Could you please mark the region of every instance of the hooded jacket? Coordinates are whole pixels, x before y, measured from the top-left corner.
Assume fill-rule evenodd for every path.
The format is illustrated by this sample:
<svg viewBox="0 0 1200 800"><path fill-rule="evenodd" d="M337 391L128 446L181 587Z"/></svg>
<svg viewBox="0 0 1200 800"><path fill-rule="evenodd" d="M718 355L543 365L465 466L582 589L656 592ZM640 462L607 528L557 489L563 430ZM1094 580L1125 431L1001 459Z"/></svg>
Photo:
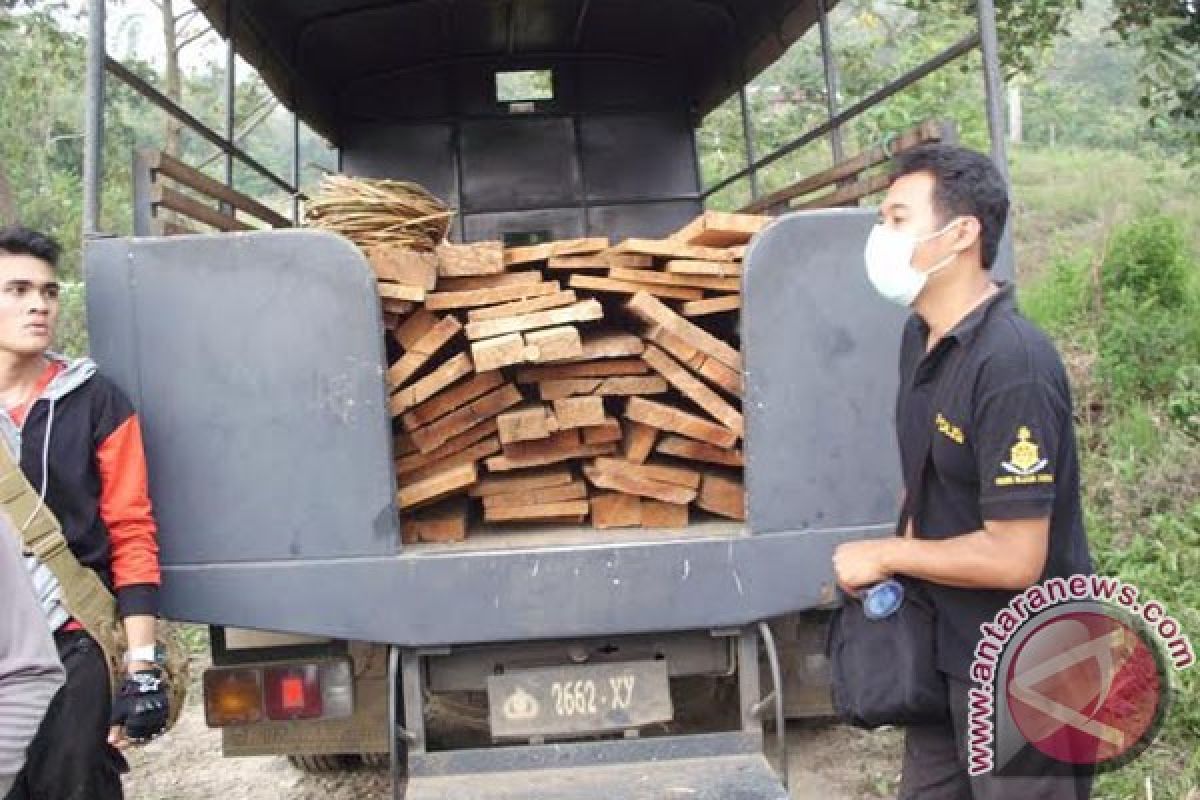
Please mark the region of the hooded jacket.
<svg viewBox="0 0 1200 800"><path fill-rule="evenodd" d="M140 424L129 399L110 381L100 374L90 359L69 360L47 353L50 364L40 380L33 403L23 408L0 411L0 433L12 452L19 453L23 472L59 520L71 551L81 564L96 571L116 597L119 616L157 615L160 578L156 528L150 502ZM58 580L30 555L25 559L52 629L56 629L69 619L59 600Z"/></svg>

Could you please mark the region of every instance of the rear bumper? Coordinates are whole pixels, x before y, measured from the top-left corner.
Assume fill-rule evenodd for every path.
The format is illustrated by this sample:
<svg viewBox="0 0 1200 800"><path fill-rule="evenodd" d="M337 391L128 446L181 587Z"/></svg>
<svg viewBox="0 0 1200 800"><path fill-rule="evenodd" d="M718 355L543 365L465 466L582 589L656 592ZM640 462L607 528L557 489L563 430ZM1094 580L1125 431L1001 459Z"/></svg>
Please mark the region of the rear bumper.
<svg viewBox="0 0 1200 800"><path fill-rule="evenodd" d="M830 556L839 542L890 534L890 525L843 529L796 531L749 535L742 527L715 534L689 529L666 536L579 546L553 545L492 549L485 546L466 550L406 550L396 556L237 563L165 567L164 616L187 621L326 636L414 647L733 627L831 603L835 595Z"/></svg>

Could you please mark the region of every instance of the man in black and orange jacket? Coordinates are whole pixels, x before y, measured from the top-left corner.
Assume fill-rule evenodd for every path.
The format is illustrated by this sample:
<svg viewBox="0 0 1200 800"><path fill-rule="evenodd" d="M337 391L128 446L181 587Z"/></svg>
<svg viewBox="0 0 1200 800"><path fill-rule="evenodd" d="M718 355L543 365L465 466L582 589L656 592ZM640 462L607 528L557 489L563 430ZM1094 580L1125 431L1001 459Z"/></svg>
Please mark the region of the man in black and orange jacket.
<svg viewBox="0 0 1200 800"><path fill-rule="evenodd" d="M7 800L118 800L123 796L120 776L127 768L119 749L129 742L151 738L165 727L167 699L154 647L160 577L156 527L148 494L146 468L138 419L128 399L86 359L71 361L49 352L59 311L59 285L55 274L60 247L52 239L24 228L0 229L0 439L18 457L24 473L60 522L71 550L82 565L95 571L114 593L128 643L126 674L112 697L106 664L99 646L65 610L57 578L31 554L25 561L66 671L66 682L53 701L28 752L26 765Z"/></svg>

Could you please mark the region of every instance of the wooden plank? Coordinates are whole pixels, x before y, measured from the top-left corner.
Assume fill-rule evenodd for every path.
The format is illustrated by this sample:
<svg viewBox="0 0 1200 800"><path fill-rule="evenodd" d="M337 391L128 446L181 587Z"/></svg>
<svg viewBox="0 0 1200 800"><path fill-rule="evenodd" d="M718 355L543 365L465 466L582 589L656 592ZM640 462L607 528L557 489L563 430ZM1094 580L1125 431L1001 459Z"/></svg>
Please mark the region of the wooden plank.
<svg viewBox="0 0 1200 800"><path fill-rule="evenodd" d="M682 314L686 317L696 317L729 312L740 311L743 297L739 294L731 294L682 303L681 308Z"/></svg>
<svg viewBox="0 0 1200 800"><path fill-rule="evenodd" d="M575 256L601 252L609 246L609 239L602 237L556 241L535 245L509 248L504 251L504 263L509 266L545 261L556 256Z"/></svg>
<svg viewBox="0 0 1200 800"><path fill-rule="evenodd" d="M438 321L428 332L414 343L411 349L407 350L399 360L389 368L387 375L390 385L395 388L403 386L420 369L425 365L462 330L462 326L454 316L446 316Z"/></svg>
<svg viewBox="0 0 1200 800"><path fill-rule="evenodd" d="M592 526L598 529L607 529L625 527L637 527L641 525L642 514L641 513L642 500L639 496L618 492L599 492L590 497Z"/></svg>
<svg viewBox="0 0 1200 800"><path fill-rule="evenodd" d="M501 452L502 446L497 437L492 436L429 464L398 476L398 480L405 481L420 481L444 471L452 467L467 463L477 464L480 460Z"/></svg>
<svg viewBox="0 0 1200 800"><path fill-rule="evenodd" d="M744 381L741 372L732 369L696 349L682 340L660 328L656 327L647 331L647 338L657 344L694 372L707 380L715 386L724 390L737 397L742 397Z"/></svg>
<svg viewBox="0 0 1200 800"><path fill-rule="evenodd" d="M689 523L689 505L683 504L664 503L659 501L644 498L641 503L641 526L647 528L658 528L677 529L686 528Z"/></svg>
<svg viewBox="0 0 1200 800"><path fill-rule="evenodd" d="M583 353L580 357L569 359L569 363L576 363L603 359L626 358L640 355L644 350L644 342L640 337L634 334L619 332L607 332L590 334L583 337Z"/></svg>
<svg viewBox="0 0 1200 800"><path fill-rule="evenodd" d="M473 309L467 312L467 318L469 322L488 320L514 316L571 305L577 302L577 297L575 291L568 290L556 292L539 297L516 301L488 307Z"/></svg>
<svg viewBox="0 0 1200 800"><path fill-rule="evenodd" d="M742 369L742 361L740 353L731 346L677 314L654 297L646 293L638 293L625 306L628 311L649 324L659 326L705 354L711 356L732 369L740 373Z"/></svg>
<svg viewBox="0 0 1200 800"><path fill-rule="evenodd" d="M735 260L739 261L743 261L746 253L748 249L748 245L738 245L726 248L726 249Z"/></svg>
<svg viewBox="0 0 1200 800"><path fill-rule="evenodd" d="M689 260L672 260L667 262L665 269L667 273L680 275L711 276L722 278L740 277L742 273L742 265L738 263Z"/></svg>
<svg viewBox="0 0 1200 800"><path fill-rule="evenodd" d="M827 194L806 202L797 204L791 204L791 208L798 211L840 207L856 203L863 198L887 190L892 181L892 176L889 172L859 180Z"/></svg>
<svg viewBox="0 0 1200 800"><path fill-rule="evenodd" d="M438 317L422 308L415 311L393 334L396 340L404 350L409 350L438 323Z"/></svg>
<svg viewBox="0 0 1200 800"><path fill-rule="evenodd" d="M574 256L555 256L550 258L547 263L546 270L579 270L583 271L594 270L606 270L610 268L610 264L601 255Z"/></svg>
<svg viewBox="0 0 1200 800"><path fill-rule="evenodd" d="M493 370L525 362L525 352L526 346L524 338L520 333L511 333L471 343L471 356L478 370L484 371Z"/></svg>
<svg viewBox="0 0 1200 800"><path fill-rule="evenodd" d="M499 274L486 276L447 278L439 278L437 288L442 291L469 291L526 284L535 284L546 280L540 271L525 271Z"/></svg>
<svg viewBox="0 0 1200 800"><path fill-rule="evenodd" d="M744 490L742 483L733 478L708 472L703 478L699 495L696 500L698 507L710 512L733 519L744 521L746 516Z"/></svg>
<svg viewBox="0 0 1200 800"><path fill-rule="evenodd" d="M473 372L474 368L469 354L461 353L452 357L428 375L393 394L389 402L389 409L393 417L400 415L437 394Z"/></svg>
<svg viewBox="0 0 1200 800"><path fill-rule="evenodd" d="M610 360L559 364L521 368L516 374L517 383L526 384L559 379L604 377L622 375L641 375L649 372L649 366L640 359L613 359Z"/></svg>
<svg viewBox="0 0 1200 800"><path fill-rule="evenodd" d="M634 464L623 459L611 458L597 458L593 463L596 468L606 472L616 472L633 476L645 480L659 482L691 489L700 488L702 474L699 470L664 464Z"/></svg>
<svg viewBox="0 0 1200 800"><path fill-rule="evenodd" d="M707 211L670 237L686 244L724 248L735 245L744 244L771 222L773 218L769 216L743 214L715 211Z"/></svg>
<svg viewBox="0 0 1200 800"><path fill-rule="evenodd" d="M485 508L484 517L487 522L541 521L570 520L582 522L591 509L586 499L519 507L493 507Z"/></svg>
<svg viewBox="0 0 1200 800"><path fill-rule="evenodd" d="M544 405L518 407L500 414L496 419L500 441L506 446L514 443L548 438L559 431L559 425L556 416L550 408Z"/></svg>
<svg viewBox="0 0 1200 800"><path fill-rule="evenodd" d="M572 483L574 476L565 465L513 473L508 475L488 476L469 490L469 495L473 497L486 497L494 495L529 491Z"/></svg>
<svg viewBox="0 0 1200 800"><path fill-rule="evenodd" d="M671 503L684 504L692 502L697 496L697 490L676 485L659 482L632 475L625 471L614 472L598 468L594 465L588 464L583 466L583 471L588 480L598 488L627 493Z"/></svg>
<svg viewBox="0 0 1200 800"><path fill-rule="evenodd" d="M548 295L561 291L559 282L544 282L535 284L519 284L511 286L475 290L431 293L425 297L425 307L432 311L470 308L492 305Z"/></svg>
<svg viewBox="0 0 1200 800"><path fill-rule="evenodd" d="M437 282L437 259L433 254L418 252L406 247L397 245L378 245L368 248L365 253L368 263L379 280L413 286L432 292Z"/></svg>
<svg viewBox="0 0 1200 800"><path fill-rule="evenodd" d="M640 464L645 462L649 455L659 434L657 429L639 422L626 419L626 427L627 433L624 441L623 456L629 462Z"/></svg>
<svg viewBox="0 0 1200 800"><path fill-rule="evenodd" d="M524 336L526 344L525 361L536 363L552 362L579 356L583 351L581 337L577 328L568 325L527 332Z"/></svg>
<svg viewBox="0 0 1200 800"><path fill-rule="evenodd" d="M744 457L741 450L720 448L704 442L697 441L676 435L666 435L656 446L656 451L663 454L679 458L716 464L733 467L744 467Z"/></svg>
<svg viewBox="0 0 1200 800"><path fill-rule="evenodd" d="M557 428L564 429L581 428L604 425L606 421L604 402L602 397L583 396L560 398L553 401L553 415L557 422Z"/></svg>
<svg viewBox="0 0 1200 800"><path fill-rule="evenodd" d="M462 464L400 488L397 493L397 504L402 509L411 508L440 498L467 488L477 480L478 472L475 463Z"/></svg>
<svg viewBox="0 0 1200 800"><path fill-rule="evenodd" d="M412 442L411 437L407 432L402 431L396 434L393 438L393 453L396 458L417 452L416 445Z"/></svg>
<svg viewBox="0 0 1200 800"><path fill-rule="evenodd" d="M403 475L425 468L448 457L467 450L482 440L497 433L497 420L488 419L456 436L452 437L439 447L427 453L416 452L396 459L395 464L397 475Z"/></svg>
<svg viewBox="0 0 1200 800"><path fill-rule="evenodd" d="M879 145L862 152L827 169L755 200L742 209L741 213L760 213L785 204L792 199L806 195L825 187L840 183L871 167L889 160L896 154L930 141L941 140L941 128L937 120L927 120L884 145Z"/></svg>
<svg viewBox="0 0 1200 800"><path fill-rule="evenodd" d="M648 395L665 393L668 389L666 381L658 376L615 376L604 378L584 378L544 381L538 384L540 396L544 400L551 401L576 395L617 396Z"/></svg>
<svg viewBox="0 0 1200 800"><path fill-rule="evenodd" d="M575 274L569 278L568 285L572 288L598 292L634 295L643 292L670 299L687 300L697 300L703 298L703 291L684 287L663 286L612 279L612 278Z"/></svg>
<svg viewBox="0 0 1200 800"><path fill-rule="evenodd" d="M502 242L492 241L469 244L442 243L435 248L438 264L438 275L445 278L482 276L499 274L505 271Z"/></svg>
<svg viewBox="0 0 1200 800"><path fill-rule="evenodd" d="M420 303L425 299L426 293L423 288L401 284L379 282L376 287L380 298L384 300L396 300Z"/></svg>
<svg viewBox="0 0 1200 800"><path fill-rule="evenodd" d="M655 345L648 345L642 359L661 375L682 394L740 437L746 433L742 414L706 385Z"/></svg>
<svg viewBox="0 0 1200 800"><path fill-rule="evenodd" d="M620 420L613 418L608 418L599 425L580 428L583 436L584 444L615 444L621 442L623 435Z"/></svg>
<svg viewBox="0 0 1200 800"><path fill-rule="evenodd" d="M504 455L514 460L537 459L576 449L582 445L582 439L579 430L551 431L548 435L505 444ZM551 463L560 459L555 458L551 461L530 465L539 467L543 463ZM556 420L550 424L557 426Z"/></svg>
<svg viewBox="0 0 1200 800"><path fill-rule="evenodd" d="M503 374L498 371L486 371L452 389L439 393L402 416L402 423L405 429L410 431L428 424L442 417L465 404L500 386L503 381Z"/></svg>
<svg viewBox="0 0 1200 800"><path fill-rule="evenodd" d="M462 497L448 499L401 518L401 528L406 542L446 543L463 541L466 537L469 514L469 501Z"/></svg>
<svg viewBox="0 0 1200 800"><path fill-rule="evenodd" d="M547 503L586 499L588 492L586 483L579 480L559 486L542 488L518 492L491 495L483 497L483 504L486 508L533 506Z"/></svg>
<svg viewBox="0 0 1200 800"><path fill-rule="evenodd" d="M639 282L676 287L689 287L717 291L739 292L741 288L741 277L724 277L670 273L651 270L636 270L614 269L609 272L612 279L633 282Z"/></svg>
<svg viewBox="0 0 1200 800"><path fill-rule="evenodd" d="M385 314L391 314L400 317L405 317L414 310L415 304L409 301L396 300L385 298L381 298L381 306ZM404 319L402 318L397 320L396 328L403 324Z"/></svg>
<svg viewBox="0 0 1200 800"><path fill-rule="evenodd" d="M151 203L156 209L164 208L215 228L223 232L255 230L253 227L204 203L173 189L155 183L151 188Z"/></svg>
<svg viewBox="0 0 1200 800"><path fill-rule="evenodd" d="M623 253L610 250L600 254L610 268L639 269L648 269L654 267L655 261L654 256L638 253Z"/></svg>
<svg viewBox="0 0 1200 800"><path fill-rule="evenodd" d="M506 384L501 387L463 406L429 425L411 432L412 439L421 452L430 452L443 444L449 439L467 430L482 421L495 416L521 402L522 396L513 384Z"/></svg>
<svg viewBox="0 0 1200 800"><path fill-rule="evenodd" d="M664 431L678 433L689 438L705 441L718 447L732 447L738 439L737 434L727 428L676 408L638 396L630 398L625 411L625 417Z"/></svg>
<svg viewBox="0 0 1200 800"><path fill-rule="evenodd" d="M151 171L167 177L213 199L221 201L234 208L251 215L275 228L292 227L291 221L282 215L250 197L156 149L146 149L141 152L145 162Z"/></svg>
<svg viewBox="0 0 1200 800"><path fill-rule="evenodd" d="M503 454L489 458L485 462L489 472L500 472L525 469L531 467L543 466L573 460L613 454L615 447L609 444L593 445L582 444L572 449L550 448L541 452L532 452L524 451L516 455Z"/></svg>
<svg viewBox="0 0 1200 800"><path fill-rule="evenodd" d="M617 253L638 253L668 259L692 259L718 261L728 261L732 259L725 249L689 245L673 240L658 240L631 238L622 242L612 249Z"/></svg>
<svg viewBox="0 0 1200 800"><path fill-rule="evenodd" d="M509 333L558 326L576 322L599 320L603 318L603 308L595 299L589 299L566 307L493 320L487 320L469 323L466 328L468 337L473 340L489 338Z"/></svg>

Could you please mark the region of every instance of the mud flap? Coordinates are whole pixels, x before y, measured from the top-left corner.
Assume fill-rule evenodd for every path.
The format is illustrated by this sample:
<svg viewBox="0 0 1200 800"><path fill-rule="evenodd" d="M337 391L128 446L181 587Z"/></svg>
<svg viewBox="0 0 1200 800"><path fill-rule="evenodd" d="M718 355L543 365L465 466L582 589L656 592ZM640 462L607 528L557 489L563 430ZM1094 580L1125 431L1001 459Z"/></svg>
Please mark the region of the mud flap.
<svg viewBox="0 0 1200 800"><path fill-rule="evenodd" d="M739 800L787 800L788 795L763 755L729 755L699 759L677 759L558 769L539 769L414 778L410 779L405 800L572 800Z"/></svg>

